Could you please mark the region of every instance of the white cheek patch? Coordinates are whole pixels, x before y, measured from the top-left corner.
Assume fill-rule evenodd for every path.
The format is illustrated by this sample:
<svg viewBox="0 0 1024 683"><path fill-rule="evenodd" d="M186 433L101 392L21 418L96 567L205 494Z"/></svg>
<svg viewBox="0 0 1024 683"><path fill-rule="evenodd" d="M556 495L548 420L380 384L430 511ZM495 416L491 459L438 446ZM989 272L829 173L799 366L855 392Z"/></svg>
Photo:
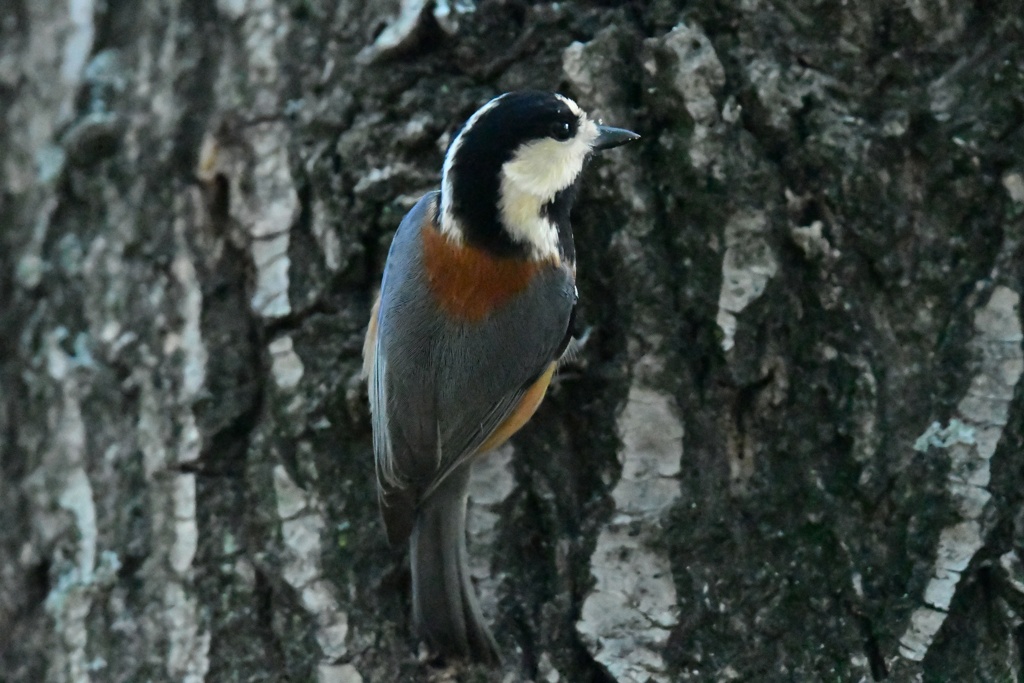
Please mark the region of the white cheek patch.
<svg viewBox="0 0 1024 683"><path fill-rule="evenodd" d="M530 143L520 148L512 159L502 166L502 179L515 185L517 189L550 200L558 192L570 185L581 172L585 158L590 151L590 146L578 135L568 141L560 142L553 139L545 139Z"/></svg>
<svg viewBox="0 0 1024 683"><path fill-rule="evenodd" d="M576 135L571 140L559 141L548 138L529 143L518 150L513 158L502 166L499 209L504 226L516 240L530 245L537 260L558 257L558 228L542 216L542 207L554 199L557 194L571 185L579 175L598 133L596 125L584 116L580 116L581 122ZM576 106L571 100L564 98L570 104Z"/></svg>
<svg viewBox="0 0 1024 683"><path fill-rule="evenodd" d="M541 211L544 204L536 195L519 191L514 185L507 183L507 179L503 177L499 207L502 223L509 234L513 239L530 247L531 257L536 260L545 260L559 257L557 227L541 215Z"/></svg>

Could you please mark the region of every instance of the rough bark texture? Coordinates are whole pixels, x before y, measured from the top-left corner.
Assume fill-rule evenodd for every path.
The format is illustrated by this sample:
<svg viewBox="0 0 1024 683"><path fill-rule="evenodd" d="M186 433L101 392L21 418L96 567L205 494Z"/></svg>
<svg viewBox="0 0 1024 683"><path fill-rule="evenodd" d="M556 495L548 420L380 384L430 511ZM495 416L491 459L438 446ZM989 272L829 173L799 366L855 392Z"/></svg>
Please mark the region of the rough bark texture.
<svg viewBox="0 0 1024 683"><path fill-rule="evenodd" d="M1024 270L1024 12L1020 3L698 0L690 3L528 3L515 0L154 0L4 0L0 5L0 682L67 681L486 681L1020 681L1024 667L1024 416L1020 299ZM504 671L439 671L418 660L408 627L408 572L404 552L387 548L376 508L365 392L358 376L361 339L391 233L417 196L438 185L442 152L456 125L495 93L525 87L558 89L644 140L593 162L576 213L582 322L590 337L533 422L475 473L470 541L484 607L506 656Z"/></svg>

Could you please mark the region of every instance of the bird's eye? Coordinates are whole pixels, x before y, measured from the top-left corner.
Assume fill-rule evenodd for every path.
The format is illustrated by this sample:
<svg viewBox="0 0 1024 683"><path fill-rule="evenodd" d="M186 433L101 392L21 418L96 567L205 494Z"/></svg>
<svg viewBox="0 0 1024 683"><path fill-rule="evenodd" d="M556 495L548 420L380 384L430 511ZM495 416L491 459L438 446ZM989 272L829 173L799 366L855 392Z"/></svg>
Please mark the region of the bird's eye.
<svg viewBox="0 0 1024 683"><path fill-rule="evenodd" d="M552 124L550 134L554 139L562 141L568 140L572 135L572 130L570 124L565 121L560 121Z"/></svg>

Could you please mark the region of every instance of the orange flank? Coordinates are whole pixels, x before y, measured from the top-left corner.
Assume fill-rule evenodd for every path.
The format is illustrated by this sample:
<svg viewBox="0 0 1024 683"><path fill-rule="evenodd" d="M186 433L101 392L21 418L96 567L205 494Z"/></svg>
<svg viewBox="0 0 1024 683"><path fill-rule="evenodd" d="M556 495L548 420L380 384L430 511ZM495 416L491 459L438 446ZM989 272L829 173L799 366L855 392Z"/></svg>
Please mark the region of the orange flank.
<svg viewBox="0 0 1024 683"><path fill-rule="evenodd" d="M375 361L378 321L378 316L381 296L379 291L372 307L366 335L364 339L363 350L363 378L370 378L371 372Z"/></svg>
<svg viewBox="0 0 1024 683"><path fill-rule="evenodd" d="M480 447L477 452L484 453L500 446L519 430L535 413L543 399L557 365L557 362L552 362L540 377L527 390L512 414L502 422Z"/></svg>
<svg viewBox="0 0 1024 683"><path fill-rule="evenodd" d="M452 317L471 322L478 322L526 288L535 274L543 267L551 267L551 261L541 262L522 259L495 257L476 247L455 244L429 223L422 228L424 266L430 288L442 310Z"/></svg>

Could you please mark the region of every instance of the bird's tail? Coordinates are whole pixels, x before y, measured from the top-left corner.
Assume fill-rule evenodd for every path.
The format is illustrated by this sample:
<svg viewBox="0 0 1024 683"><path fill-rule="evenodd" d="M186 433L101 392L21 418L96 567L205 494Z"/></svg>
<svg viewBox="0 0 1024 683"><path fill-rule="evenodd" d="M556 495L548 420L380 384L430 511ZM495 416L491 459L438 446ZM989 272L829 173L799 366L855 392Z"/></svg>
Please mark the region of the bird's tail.
<svg viewBox="0 0 1024 683"><path fill-rule="evenodd" d="M450 474L419 506L410 540L410 558L412 574L413 618L418 634L435 653L445 656L462 658L493 664L499 661L497 646L483 619L469 575L465 534L467 492L471 465L467 463Z"/></svg>

